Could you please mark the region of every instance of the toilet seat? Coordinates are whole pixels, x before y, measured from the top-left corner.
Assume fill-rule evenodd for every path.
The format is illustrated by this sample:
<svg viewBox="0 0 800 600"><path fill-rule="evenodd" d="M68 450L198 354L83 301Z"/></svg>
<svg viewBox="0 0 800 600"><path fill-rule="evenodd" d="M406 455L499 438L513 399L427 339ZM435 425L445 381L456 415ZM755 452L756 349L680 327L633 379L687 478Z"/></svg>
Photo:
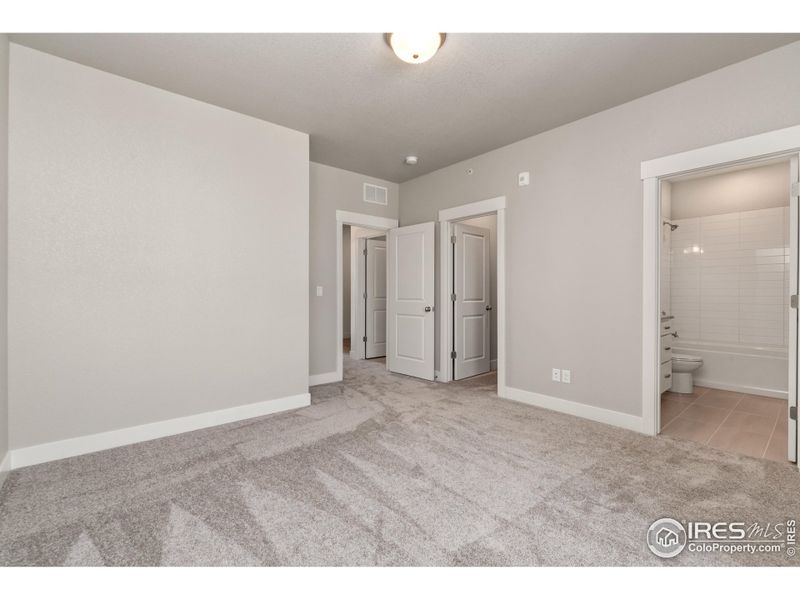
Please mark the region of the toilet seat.
<svg viewBox="0 0 800 600"><path fill-rule="evenodd" d="M678 354L673 353L672 358L673 361L684 362L702 362L702 358L694 355Z"/></svg>

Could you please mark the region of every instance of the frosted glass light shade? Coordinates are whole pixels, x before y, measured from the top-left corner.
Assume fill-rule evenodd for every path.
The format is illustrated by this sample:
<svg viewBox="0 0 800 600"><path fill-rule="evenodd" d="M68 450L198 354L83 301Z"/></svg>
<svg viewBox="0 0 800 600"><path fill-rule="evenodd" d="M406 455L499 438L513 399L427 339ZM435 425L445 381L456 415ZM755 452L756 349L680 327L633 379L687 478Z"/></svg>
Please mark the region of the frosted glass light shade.
<svg viewBox="0 0 800 600"><path fill-rule="evenodd" d="M390 33L388 41L395 54L402 60L408 63L415 64L424 63L434 56L443 43L445 34L439 33Z"/></svg>

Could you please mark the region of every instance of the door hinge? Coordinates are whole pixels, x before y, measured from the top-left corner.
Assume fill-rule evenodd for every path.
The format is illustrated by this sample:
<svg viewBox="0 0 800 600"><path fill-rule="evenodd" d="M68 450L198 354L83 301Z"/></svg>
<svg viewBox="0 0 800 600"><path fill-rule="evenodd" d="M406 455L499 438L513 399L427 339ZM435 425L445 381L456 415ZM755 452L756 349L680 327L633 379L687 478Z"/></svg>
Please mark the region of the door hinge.
<svg viewBox="0 0 800 600"><path fill-rule="evenodd" d="M797 406L791 406L789 409L789 418L796 421L797 419Z"/></svg>
<svg viewBox="0 0 800 600"><path fill-rule="evenodd" d="M363 342L366 342L367 341L367 337L365 336L363 336L362 339Z"/></svg>
<svg viewBox="0 0 800 600"><path fill-rule="evenodd" d="M790 296L790 307L794 309L798 309L798 295L795 294Z"/></svg>
<svg viewBox="0 0 800 600"><path fill-rule="evenodd" d="M366 299L367 299L367 292L364 292L363 294L363 298Z"/></svg>
<svg viewBox="0 0 800 600"><path fill-rule="evenodd" d="M452 360L453 359L457 358L457 352L452 350L450 356Z"/></svg>
<svg viewBox="0 0 800 600"><path fill-rule="evenodd" d="M456 243L456 236L454 235L452 236L451 237L451 244L455 245Z"/></svg>
<svg viewBox="0 0 800 600"><path fill-rule="evenodd" d="M457 296L455 293L452 293L451 296L451 300L452 302L456 302Z"/></svg>
<svg viewBox="0 0 800 600"><path fill-rule="evenodd" d="M363 255L365 256L367 255L367 251L366 247L363 251Z"/></svg>
<svg viewBox="0 0 800 600"><path fill-rule="evenodd" d="M791 195L795 197L800 197L800 182L793 182L791 185Z"/></svg>

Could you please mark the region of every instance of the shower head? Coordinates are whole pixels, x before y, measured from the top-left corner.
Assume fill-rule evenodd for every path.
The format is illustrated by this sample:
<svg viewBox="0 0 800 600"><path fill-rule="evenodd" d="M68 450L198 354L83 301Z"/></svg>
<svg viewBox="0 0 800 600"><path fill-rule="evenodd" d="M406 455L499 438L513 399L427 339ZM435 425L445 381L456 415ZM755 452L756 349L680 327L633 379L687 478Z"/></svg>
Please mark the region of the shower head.
<svg viewBox="0 0 800 600"><path fill-rule="evenodd" d="M662 224L663 225L667 225L670 227L671 231L675 231L679 226L680 225L674 224L673 224L667 221L663 221Z"/></svg>

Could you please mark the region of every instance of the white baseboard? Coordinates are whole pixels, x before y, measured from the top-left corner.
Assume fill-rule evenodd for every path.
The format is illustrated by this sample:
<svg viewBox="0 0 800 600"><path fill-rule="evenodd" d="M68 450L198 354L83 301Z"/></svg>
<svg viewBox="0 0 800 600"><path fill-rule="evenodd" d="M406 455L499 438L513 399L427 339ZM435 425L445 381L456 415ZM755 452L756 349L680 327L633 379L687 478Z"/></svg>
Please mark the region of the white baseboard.
<svg viewBox="0 0 800 600"><path fill-rule="evenodd" d="M5 455L0 463L0 491L4 483L11 468L11 453L9 450Z"/></svg>
<svg viewBox="0 0 800 600"><path fill-rule="evenodd" d="M722 390L770 397L779 399L788 400L788 392L767 388L761 388L753 386L745 386L701 379L694 377L693 383L699 386Z"/></svg>
<svg viewBox="0 0 800 600"><path fill-rule="evenodd" d="M309 387L331 383L341 381L342 377L336 372L328 372L330 373L325 373L313 375L309 375Z"/></svg>
<svg viewBox="0 0 800 600"><path fill-rule="evenodd" d="M9 451L10 467L14 469L150 440L289 410L310 406L310 394L306 392L292 396L265 401L142 425L17 449Z"/></svg>
<svg viewBox="0 0 800 600"><path fill-rule="evenodd" d="M572 401L510 387L505 387L498 392L501 397L511 400L575 416L639 432L643 432L643 421L642 417L619 412Z"/></svg>

